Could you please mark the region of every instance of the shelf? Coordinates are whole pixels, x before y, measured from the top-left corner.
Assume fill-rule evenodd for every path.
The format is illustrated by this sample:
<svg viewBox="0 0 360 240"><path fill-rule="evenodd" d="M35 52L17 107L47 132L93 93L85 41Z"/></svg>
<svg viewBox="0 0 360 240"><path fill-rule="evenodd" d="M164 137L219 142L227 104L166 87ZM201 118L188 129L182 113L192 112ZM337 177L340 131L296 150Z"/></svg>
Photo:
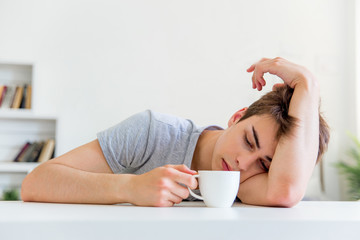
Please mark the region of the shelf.
<svg viewBox="0 0 360 240"><path fill-rule="evenodd" d="M0 173L27 173L29 172L39 165L41 163L29 163L23 162L25 163L17 162L0 162Z"/></svg>
<svg viewBox="0 0 360 240"><path fill-rule="evenodd" d="M33 100L36 93L36 80L32 77L36 76L34 63L28 62L23 62L5 61L0 58L0 85L8 86L7 93L9 97L3 99L3 104L0 108L0 199L2 190L6 189L10 186L21 186L24 176L37 167L41 163L33 162L12 162L26 143L42 142L51 139L56 140L58 117L55 115L44 113L34 108ZM27 109L19 108L15 109L10 107L15 94L15 86L31 86L31 108ZM23 93L23 97L30 96ZM45 98L40 100L46 101Z"/></svg>
<svg viewBox="0 0 360 240"><path fill-rule="evenodd" d="M51 115L35 114L32 110L26 109L0 109L0 118L3 119L11 119L38 120L56 120L56 117Z"/></svg>

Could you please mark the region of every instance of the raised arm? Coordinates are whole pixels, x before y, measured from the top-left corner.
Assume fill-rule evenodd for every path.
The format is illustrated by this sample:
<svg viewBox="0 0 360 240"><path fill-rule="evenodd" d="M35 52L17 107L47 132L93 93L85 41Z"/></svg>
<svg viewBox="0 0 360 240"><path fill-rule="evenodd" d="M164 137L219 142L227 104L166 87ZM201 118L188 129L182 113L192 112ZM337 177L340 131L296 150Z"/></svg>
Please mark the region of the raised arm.
<svg viewBox="0 0 360 240"><path fill-rule="evenodd" d="M292 63L282 58L277 58L273 59L263 59L249 68L247 72L253 72L252 80L254 88L261 90L266 83L263 76L266 73L274 74L281 78L284 83L295 89L289 107L289 115L296 118L298 120L295 127L288 136L282 136L279 141L268 173L261 174L251 177L241 184L238 196L243 202L253 204L291 207L298 203L304 196L306 188L315 166L318 152L319 140L319 88L318 83L314 77L306 68Z"/></svg>

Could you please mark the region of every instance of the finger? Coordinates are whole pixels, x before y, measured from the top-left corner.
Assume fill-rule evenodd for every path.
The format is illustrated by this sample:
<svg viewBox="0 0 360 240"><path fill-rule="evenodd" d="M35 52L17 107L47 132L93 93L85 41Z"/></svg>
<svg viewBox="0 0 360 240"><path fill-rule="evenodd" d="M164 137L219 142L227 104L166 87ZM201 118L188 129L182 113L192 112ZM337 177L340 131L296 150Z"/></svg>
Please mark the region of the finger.
<svg viewBox="0 0 360 240"><path fill-rule="evenodd" d="M262 90L262 86L258 81L257 83L257 90L260 91Z"/></svg>
<svg viewBox="0 0 360 240"><path fill-rule="evenodd" d="M268 59L268 60L261 62L260 62L257 64L254 72L256 73L257 78L256 80L260 81L260 77L264 77L262 76L266 73L269 73L274 75L278 75L279 67L279 61L281 61L282 60L274 59Z"/></svg>
<svg viewBox="0 0 360 240"><path fill-rule="evenodd" d="M173 204L177 204L181 203L183 199L175 194L170 193L169 198L168 196L168 201L172 202Z"/></svg>
<svg viewBox="0 0 360 240"><path fill-rule="evenodd" d="M259 83L263 86L267 85L266 84L266 82L264 78L264 74L270 72L272 74L271 68L270 64L272 64L270 61L272 60L267 60L269 61L265 61L258 64L257 65L254 71L254 81Z"/></svg>
<svg viewBox="0 0 360 240"><path fill-rule="evenodd" d="M173 173L173 177L172 178L175 182L183 184L187 186L189 186L189 188L194 189L197 187L197 182L195 178L193 175L185 173L180 171L177 171Z"/></svg>
<svg viewBox="0 0 360 240"><path fill-rule="evenodd" d="M263 58L258 62L264 62L270 60L270 58Z"/></svg>
<svg viewBox="0 0 360 240"><path fill-rule="evenodd" d="M163 201L165 202L159 205L155 205L157 206L162 207L170 207L174 206L175 203L173 201L167 200L169 201Z"/></svg>
<svg viewBox="0 0 360 240"><path fill-rule="evenodd" d="M257 74L255 70L254 72L253 77L254 85L255 83L255 88L259 91L263 90L262 89L262 86L257 79L257 75L255 74Z"/></svg>
<svg viewBox="0 0 360 240"><path fill-rule="evenodd" d="M193 170L192 170L185 165L183 164L181 165L167 165L167 167L170 167L182 172L194 175L198 173L197 172Z"/></svg>
<svg viewBox="0 0 360 240"><path fill-rule="evenodd" d="M173 185L171 192L177 196L182 199L184 199L188 198L190 193L189 192L188 188L181 185L177 183L174 183L174 187Z"/></svg>
<svg viewBox="0 0 360 240"><path fill-rule="evenodd" d="M266 84L266 82L264 78L262 77L264 76L260 77L260 82L262 86L265 86Z"/></svg>
<svg viewBox="0 0 360 240"><path fill-rule="evenodd" d="M255 64L254 64L250 66L246 71L250 73L251 72L253 72L255 68Z"/></svg>
<svg viewBox="0 0 360 240"><path fill-rule="evenodd" d="M252 81L253 89L257 88L255 81L255 73L253 73L252 77Z"/></svg>
<svg viewBox="0 0 360 240"><path fill-rule="evenodd" d="M180 202L183 198L184 199L188 198L189 194L189 192L188 188L184 186L179 184L179 182L177 174L179 173L186 176L187 178L194 179L195 183L194 188L196 188L197 184L197 182L193 176L185 173L183 173L177 170L169 167L167 171L168 177L166 181L162 186L164 189L166 193L166 200L172 194L176 195L178 197L176 202ZM185 185L187 184L183 183L181 183Z"/></svg>
<svg viewBox="0 0 360 240"><path fill-rule="evenodd" d="M253 89L257 88L259 91L263 89L261 88L266 85L266 82L264 78L262 77L264 76L257 77L258 72L255 70L252 77L252 85Z"/></svg>
<svg viewBox="0 0 360 240"><path fill-rule="evenodd" d="M182 200L188 198L190 193L189 192L188 188L181 185L177 183L174 183L174 187L171 190L171 195L172 193L175 197L176 195L176 200L174 196L172 199L173 200L177 203L181 202Z"/></svg>
<svg viewBox="0 0 360 240"><path fill-rule="evenodd" d="M262 62L269 60L269 58L262 58L261 60L256 63L251 65L247 70L247 72L253 72L255 68L257 63Z"/></svg>

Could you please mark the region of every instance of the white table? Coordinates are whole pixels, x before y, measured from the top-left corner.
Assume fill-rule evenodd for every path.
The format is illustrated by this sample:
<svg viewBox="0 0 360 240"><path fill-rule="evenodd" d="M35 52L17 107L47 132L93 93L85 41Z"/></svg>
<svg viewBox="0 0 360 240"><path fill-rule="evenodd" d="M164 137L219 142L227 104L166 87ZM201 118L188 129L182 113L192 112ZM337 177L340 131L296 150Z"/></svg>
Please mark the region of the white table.
<svg viewBox="0 0 360 240"><path fill-rule="evenodd" d="M265 239L284 239L288 240L299 239L327 239L345 240L352 239L360 239L360 202L301 202L293 208L274 208L253 206L237 203L231 208L225 209L205 207L202 202L185 202L170 208L135 207L128 204L114 205L53 204L45 203L26 203L20 201L16 202L0 202L0 240L15 239L34 239L38 240L45 239L84 239L88 240L95 239L185 239Z"/></svg>

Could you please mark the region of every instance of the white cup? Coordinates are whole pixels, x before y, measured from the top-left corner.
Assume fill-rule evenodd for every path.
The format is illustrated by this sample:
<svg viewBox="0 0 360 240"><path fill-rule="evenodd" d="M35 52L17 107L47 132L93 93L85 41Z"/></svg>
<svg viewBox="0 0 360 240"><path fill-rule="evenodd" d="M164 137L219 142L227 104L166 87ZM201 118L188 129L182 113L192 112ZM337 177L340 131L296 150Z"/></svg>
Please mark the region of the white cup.
<svg viewBox="0 0 360 240"><path fill-rule="evenodd" d="M192 192L190 188L188 188L192 196L198 199L203 200L208 207L226 208L231 207L237 195L240 182L240 171L198 171L199 174L194 176L199 178L199 187L202 197Z"/></svg>

